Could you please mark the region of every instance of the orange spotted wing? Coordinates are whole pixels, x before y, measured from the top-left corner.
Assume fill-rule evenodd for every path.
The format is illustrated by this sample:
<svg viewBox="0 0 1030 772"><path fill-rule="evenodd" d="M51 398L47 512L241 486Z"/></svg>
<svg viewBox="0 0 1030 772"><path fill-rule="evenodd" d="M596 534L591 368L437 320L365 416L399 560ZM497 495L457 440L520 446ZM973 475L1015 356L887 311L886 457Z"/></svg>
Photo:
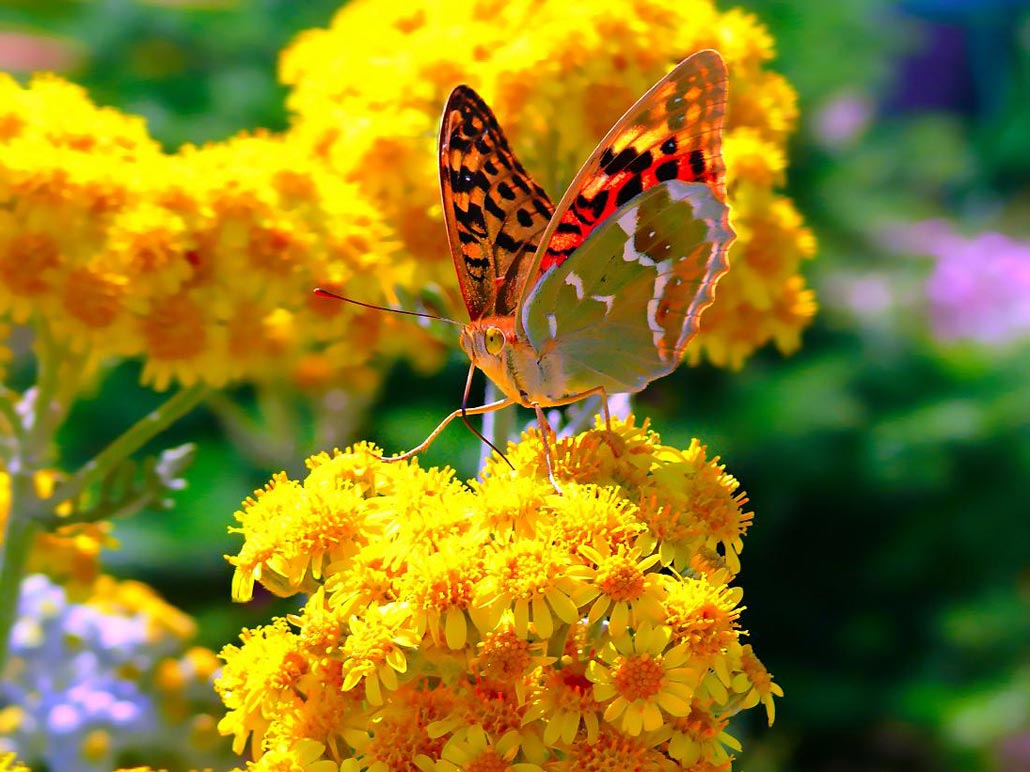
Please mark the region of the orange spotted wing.
<svg viewBox="0 0 1030 772"><path fill-rule="evenodd" d="M620 207L653 186L669 180L707 183L718 200L724 200L724 165L720 154L727 85L725 65L717 52L706 49L684 60L635 103L601 141L575 178L557 206L557 212L541 240L543 245L535 259L534 279L527 283L526 293L541 274L565 261L593 230Z"/></svg>
<svg viewBox="0 0 1030 772"><path fill-rule="evenodd" d="M440 139L440 169L443 206L451 252L463 297L471 320L494 316L514 316L530 273L540 238L552 216L554 207L544 190L537 185L515 157L492 111L470 87L458 86L451 94L444 109Z"/></svg>

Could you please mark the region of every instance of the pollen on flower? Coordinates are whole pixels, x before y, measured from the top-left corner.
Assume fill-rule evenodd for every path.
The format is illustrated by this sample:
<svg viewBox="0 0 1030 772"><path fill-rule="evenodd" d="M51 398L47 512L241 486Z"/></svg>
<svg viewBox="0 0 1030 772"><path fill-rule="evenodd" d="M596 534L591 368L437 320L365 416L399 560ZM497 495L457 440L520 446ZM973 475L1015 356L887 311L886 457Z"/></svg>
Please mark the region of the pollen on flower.
<svg viewBox="0 0 1030 772"><path fill-rule="evenodd" d="M738 623L742 593L739 588L730 588L723 585L714 585L705 580L686 579L666 582L669 592L666 602L666 613L665 624L670 627L674 641L688 643L695 659L708 663L715 662L739 636Z"/></svg>
<svg viewBox="0 0 1030 772"><path fill-rule="evenodd" d="M510 624L485 634L483 641L479 645L480 649L477 659L479 671L484 677L503 682L513 682L522 677L528 670L533 659L531 644L518 635Z"/></svg>
<svg viewBox="0 0 1030 772"><path fill-rule="evenodd" d="M634 563L622 554L609 557L599 569L597 580L601 590L614 601L624 601L633 600L639 597L645 589L645 575Z"/></svg>

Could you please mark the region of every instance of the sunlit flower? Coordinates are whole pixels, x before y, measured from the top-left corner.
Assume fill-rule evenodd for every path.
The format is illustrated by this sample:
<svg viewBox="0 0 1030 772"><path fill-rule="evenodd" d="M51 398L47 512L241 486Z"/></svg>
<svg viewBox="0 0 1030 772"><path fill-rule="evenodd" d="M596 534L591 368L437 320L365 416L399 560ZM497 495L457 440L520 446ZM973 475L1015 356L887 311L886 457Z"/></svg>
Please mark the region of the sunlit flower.
<svg viewBox="0 0 1030 772"><path fill-rule="evenodd" d="M576 772L580 770L638 770L649 772L671 772L682 768L679 764L641 738L629 735L609 726L602 726L596 740L592 742L576 742L565 756L549 765L548 769L560 772Z"/></svg>
<svg viewBox="0 0 1030 772"><path fill-rule="evenodd" d="M219 723L219 730L224 734L233 734L233 751L238 754L242 752L253 733L253 746L259 748L270 723L269 717L282 710L281 702L296 709L301 701L295 687L310 669L310 661L304 656L298 637L290 632L284 620L278 620L256 631L245 630L241 635L242 646L226 645L220 654L226 663L215 685L228 711Z"/></svg>
<svg viewBox="0 0 1030 772"><path fill-rule="evenodd" d="M476 604L470 611L473 620L482 632L494 628L504 610L512 610L515 632L522 637L527 637L531 625L536 636L549 639L557 624L573 624L579 616L578 604L572 599L578 595L583 583L565 571L567 560L567 551L545 540L524 540L500 547L487 557L485 576L478 586Z"/></svg>
<svg viewBox="0 0 1030 772"><path fill-rule="evenodd" d="M601 661L594 661L587 668L586 675L594 684L594 699L605 704L604 719L617 725L630 735L638 735L643 731L653 731L661 726L665 715L682 716L687 713L698 675L696 669L689 667L691 652L688 644L669 645L671 634L668 628L645 623L631 634L615 635L600 652Z"/></svg>
<svg viewBox="0 0 1030 772"><path fill-rule="evenodd" d="M370 722L365 732L355 731L348 733L347 738L355 750L354 755L342 763L341 772L368 770L372 772L388 772L393 769L410 767L413 763L422 768L441 759L445 738L431 734L428 729L433 723L449 716L455 705L455 696L451 687L441 684L428 689L425 684L412 684L399 688L388 705L375 714L375 724Z"/></svg>
<svg viewBox="0 0 1030 772"><path fill-rule="evenodd" d="M497 742L481 727L473 726L459 738L452 738L442 749L442 759L433 766L433 772L460 772L471 769L489 770L499 772L506 770L513 772L543 772L543 767L533 763L515 762L511 760L512 753L504 751L503 741Z"/></svg>
<svg viewBox="0 0 1030 772"><path fill-rule="evenodd" d="M661 732L668 736L667 747L668 755L682 764L692 766L699 762L716 767L730 764L732 757L727 750L741 751L741 744L725 730L729 720L712 712L711 706L695 699L689 713L684 716L671 718Z"/></svg>
<svg viewBox="0 0 1030 772"><path fill-rule="evenodd" d="M579 593L577 599L582 603L592 601L587 619L589 624L594 624L604 617L608 619L609 631L612 636L619 637L626 633L628 627L638 628L643 622L660 623L665 615L663 604L665 589L658 574L649 572L660 560L658 553L642 557L638 548L626 554L620 551L614 553L608 548L597 549L584 544L579 551L595 565L580 567L575 573L590 583L589 589Z"/></svg>
<svg viewBox="0 0 1030 772"><path fill-rule="evenodd" d="M414 648L420 637L408 628L409 611L399 603L381 607L370 606L365 615L354 615L348 622L350 633L340 647L344 662L342 690L347 691L362 682L366 699L373 705L381 705L384 701L383 689L394 690L398 688L398 675L406 672L408 667L405 650Z"/></svg>

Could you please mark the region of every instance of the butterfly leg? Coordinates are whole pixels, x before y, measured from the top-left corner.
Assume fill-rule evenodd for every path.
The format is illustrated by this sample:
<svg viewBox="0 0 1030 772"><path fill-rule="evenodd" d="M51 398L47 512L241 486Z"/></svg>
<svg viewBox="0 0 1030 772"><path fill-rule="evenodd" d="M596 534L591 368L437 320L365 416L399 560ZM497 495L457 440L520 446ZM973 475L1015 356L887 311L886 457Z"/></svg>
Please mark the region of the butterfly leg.
<svg viewBox="0 0 1030 772"><path fill-rule="evenodd" d="M463 407L454 411L443 420L424 441L414 448L404 453L389 457L381 456L380 460L390 462L406 460L424 451L438 437L451 421L459 417L464 418L470 415L479 415L498 410L512 404L512 400L505 398L485 405L469 408Z"/></svg>
<svg viewBox="0 0 1030 772"><path fill-rule="evenodd" d="M557 494L562 495L563 493L554 476L551 446L549 436L554 434L543 410L539 404L535 403L533 405L537 418L538 427L540 431L544 452L548 479Z"/></svg>
<svg viewBox="0 0 1030 772"><path fill-rule="evenodd" d="M599 396L601 400L601 411L604 418L606 430L605 440L617 458L621 452L614 439L615 435L612 431L610 411L606 389L602 386L599 386L570 396L558 402L554 403L554 406L568 405L595 395Z"/></svg>

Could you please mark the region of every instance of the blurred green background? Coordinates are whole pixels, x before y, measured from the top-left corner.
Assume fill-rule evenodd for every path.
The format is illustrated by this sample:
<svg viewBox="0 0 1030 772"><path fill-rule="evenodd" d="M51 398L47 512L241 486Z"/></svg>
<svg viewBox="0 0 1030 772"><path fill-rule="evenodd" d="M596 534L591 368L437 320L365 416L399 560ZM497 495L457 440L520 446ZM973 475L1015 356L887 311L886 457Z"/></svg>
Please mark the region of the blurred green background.
<svg viewBox="0 0 1030 772"><path fill-rule="evenodd" d="M756 651L786 691L771 731L756 710L735 727L747 750L739 766L751 770L1030 770L1030 9L1025 2L846 0L834 3L751 0L739 4L769 24L780 54L774 64L798 89L803 117L791 149L789 191L819 239L819 258L807 269L822 309L795 357L762 351L739 373L688 367L650 387L637 403L671 445L699 436L741 481L757 514L743 554L744 622ZM329 22L336 0L231 2L26 2L0 6L0 67L23 79L33 69L53 69L86 87L94 101L147 117L151 131L166 146L223 139L244 128L285 128L284 91L275 81L276 54L298 31ZM273 469L229 441L212 415L198 410L161 439L161 446L198 441L198 460L175 510L117 523L122 549L104 556L111 573L145 579L201 621L201 643L217 648L287 607L266 597L243 608L229 605L229 569L221 557L238 545L225 531L242 499L281 468L298 475L304 453L284 454ZM354 436L403 450L458 404L466 364L457 350L446 369L428 379L400 364ZM61 441L68 469L88 458L159 400L137 384L138 369L125 364L111 371L93 398L78 405ZM455 427L426 454L425 465L451 463L466 477L475 474L479 450L472 436ZM299 408L297 436L302 448L314 433Z"/></svg>

